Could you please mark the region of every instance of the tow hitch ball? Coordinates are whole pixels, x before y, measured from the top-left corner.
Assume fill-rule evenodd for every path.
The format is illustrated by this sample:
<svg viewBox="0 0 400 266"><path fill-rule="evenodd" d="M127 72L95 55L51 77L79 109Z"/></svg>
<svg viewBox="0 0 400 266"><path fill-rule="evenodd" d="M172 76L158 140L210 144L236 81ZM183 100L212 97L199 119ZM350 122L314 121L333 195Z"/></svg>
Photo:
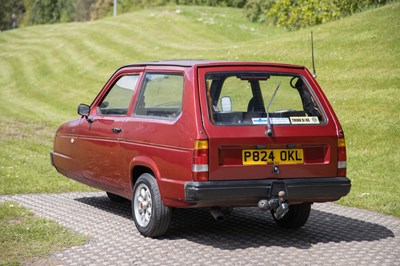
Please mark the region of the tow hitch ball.
<svg viewBox="0 0 400 266"><path fill-rule="evenodd" d="M278 198L273 198L269 200L265 199L259 201L258 203L258 207L262 210L264 211L271 210L275 213L275 218L278 220L282 219L288 212L289 210L289 206L285 201L286 195L285 191L279 191L278 196Z"/></svg>

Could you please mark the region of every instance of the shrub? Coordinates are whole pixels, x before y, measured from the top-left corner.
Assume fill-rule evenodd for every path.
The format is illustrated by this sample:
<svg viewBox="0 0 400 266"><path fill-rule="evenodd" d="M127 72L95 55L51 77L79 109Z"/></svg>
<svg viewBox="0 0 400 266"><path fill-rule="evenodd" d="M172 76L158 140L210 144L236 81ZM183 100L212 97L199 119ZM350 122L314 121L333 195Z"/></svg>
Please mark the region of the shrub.
<svg viewBox="0 0 400 266"><path fill-rule="evenodd" d="M245 8L245 14L248 19L254 22L265 22L266 18L266 13L265 11L270 9L274 1L270 0L248 0L244 8Z"/></svg>
<svg viewBox="0 0 400 266"><path fill-rule="evenodd" d="M68 22L73 21L75 9L73 1L61 0L33 0L29 1L25 0L25 4L27 12L26 13L23 20L23 24L27 25L46 24L56 23L63 22Z"/></svg>
<svg viewBox="0 0 400 266"><path fill-rule="evenodd" d="M249 0L245 7L246 9L246 17L253 21L267 21L279 26L283 26L290 30L294 30L320 24L325 22L334 20L353 14L369 7L386 4L389 0L354 0L350 1L344 0Z"/></svg>

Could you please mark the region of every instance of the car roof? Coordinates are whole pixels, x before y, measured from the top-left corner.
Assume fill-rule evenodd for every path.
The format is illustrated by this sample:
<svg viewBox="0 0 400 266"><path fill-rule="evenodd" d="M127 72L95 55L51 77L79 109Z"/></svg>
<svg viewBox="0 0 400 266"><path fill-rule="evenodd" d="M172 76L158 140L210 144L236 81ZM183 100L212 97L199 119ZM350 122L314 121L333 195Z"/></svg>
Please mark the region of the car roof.
<svg viewBox="0 0 400 266"><path fill-rule="evenodd" d="M242 65L249 66L272 66L277 67L300 68L304 68L304 66L287 64L278 63L264 62L238 61L211 60L161 60L159 61L153 61L138 63L127 65L124 67L135 67L158 66L169 66L190 67L188 68L194 67L217 66L244 66Z"/></svg>

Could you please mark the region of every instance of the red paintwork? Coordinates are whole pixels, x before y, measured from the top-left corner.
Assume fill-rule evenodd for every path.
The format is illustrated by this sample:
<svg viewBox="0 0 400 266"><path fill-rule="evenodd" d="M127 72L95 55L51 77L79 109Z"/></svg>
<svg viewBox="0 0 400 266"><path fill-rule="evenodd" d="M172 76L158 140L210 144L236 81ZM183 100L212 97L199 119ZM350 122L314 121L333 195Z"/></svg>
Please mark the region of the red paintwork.
<svg viewBox="0 0 400 266"><path fill-rule="evenodd" d="M132 195L135 173L139 169L148 169L157 179L164 204L173 207L189 206L184 201L184 183L192 180L192 157L195 139L209 139L209 180L240 180L245 179L335 177L337 173L337 145L338 133L341 127L327 99L315 80L307 69L300 66L266 63L205 61L166 61L137 64L123 67L116 71L100 92L91 105L89 118L95 121L90 124L84 116L61 125L57 132L54 145L54 165L60 173L75 180L130 199ZM265 135L265 126L251 126L229 127L213 125L208 118L204 73L212 70L219 71L250 70L302 74L313 89L315 94L324 110L327 121L324 125L295 127L282 125L274 127L274 137L268 139ZM133 117L132 113L138 96L145 72L171 72L184 74L183 112L175 121ZM304 149L305 161L303 165L282 165L280 173L273 175L270 166L241 166L241 149L253 148L260 143L268 148L285 148L287 144L294 144ZM126 116L115 117L96 115L96 107L120 75L138 73L140 77ZM121 133L117 134L111 130L116 127L121 128Z"/></svg>

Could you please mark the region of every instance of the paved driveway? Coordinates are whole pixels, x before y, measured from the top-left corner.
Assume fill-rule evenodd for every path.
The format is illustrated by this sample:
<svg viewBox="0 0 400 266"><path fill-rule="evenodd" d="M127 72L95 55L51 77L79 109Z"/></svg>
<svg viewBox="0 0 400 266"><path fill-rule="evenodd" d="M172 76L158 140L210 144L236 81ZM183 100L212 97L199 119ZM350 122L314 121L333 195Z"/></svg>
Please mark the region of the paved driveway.
<svg viewBox="0 0 400 266"><path fill-rule="evenodd" d="M255 208L238 208L222 223L215 222L205 210L175 210L171 227L166 236L160 239L143 238L135 229L131 216L130 203L117 204L110 202L104 193L68 193L66 194L46 194L1 196L0 201L13 200L29 208L39 216L54 220L67 227L88 236L90 240L86 245L63 250L40 262L45 265L256 265L400 265L400 219L363 210L339 206L334 204L314 204L308 223L301 230L284 230L275 225L269 213L264 213Z"/></svg>

